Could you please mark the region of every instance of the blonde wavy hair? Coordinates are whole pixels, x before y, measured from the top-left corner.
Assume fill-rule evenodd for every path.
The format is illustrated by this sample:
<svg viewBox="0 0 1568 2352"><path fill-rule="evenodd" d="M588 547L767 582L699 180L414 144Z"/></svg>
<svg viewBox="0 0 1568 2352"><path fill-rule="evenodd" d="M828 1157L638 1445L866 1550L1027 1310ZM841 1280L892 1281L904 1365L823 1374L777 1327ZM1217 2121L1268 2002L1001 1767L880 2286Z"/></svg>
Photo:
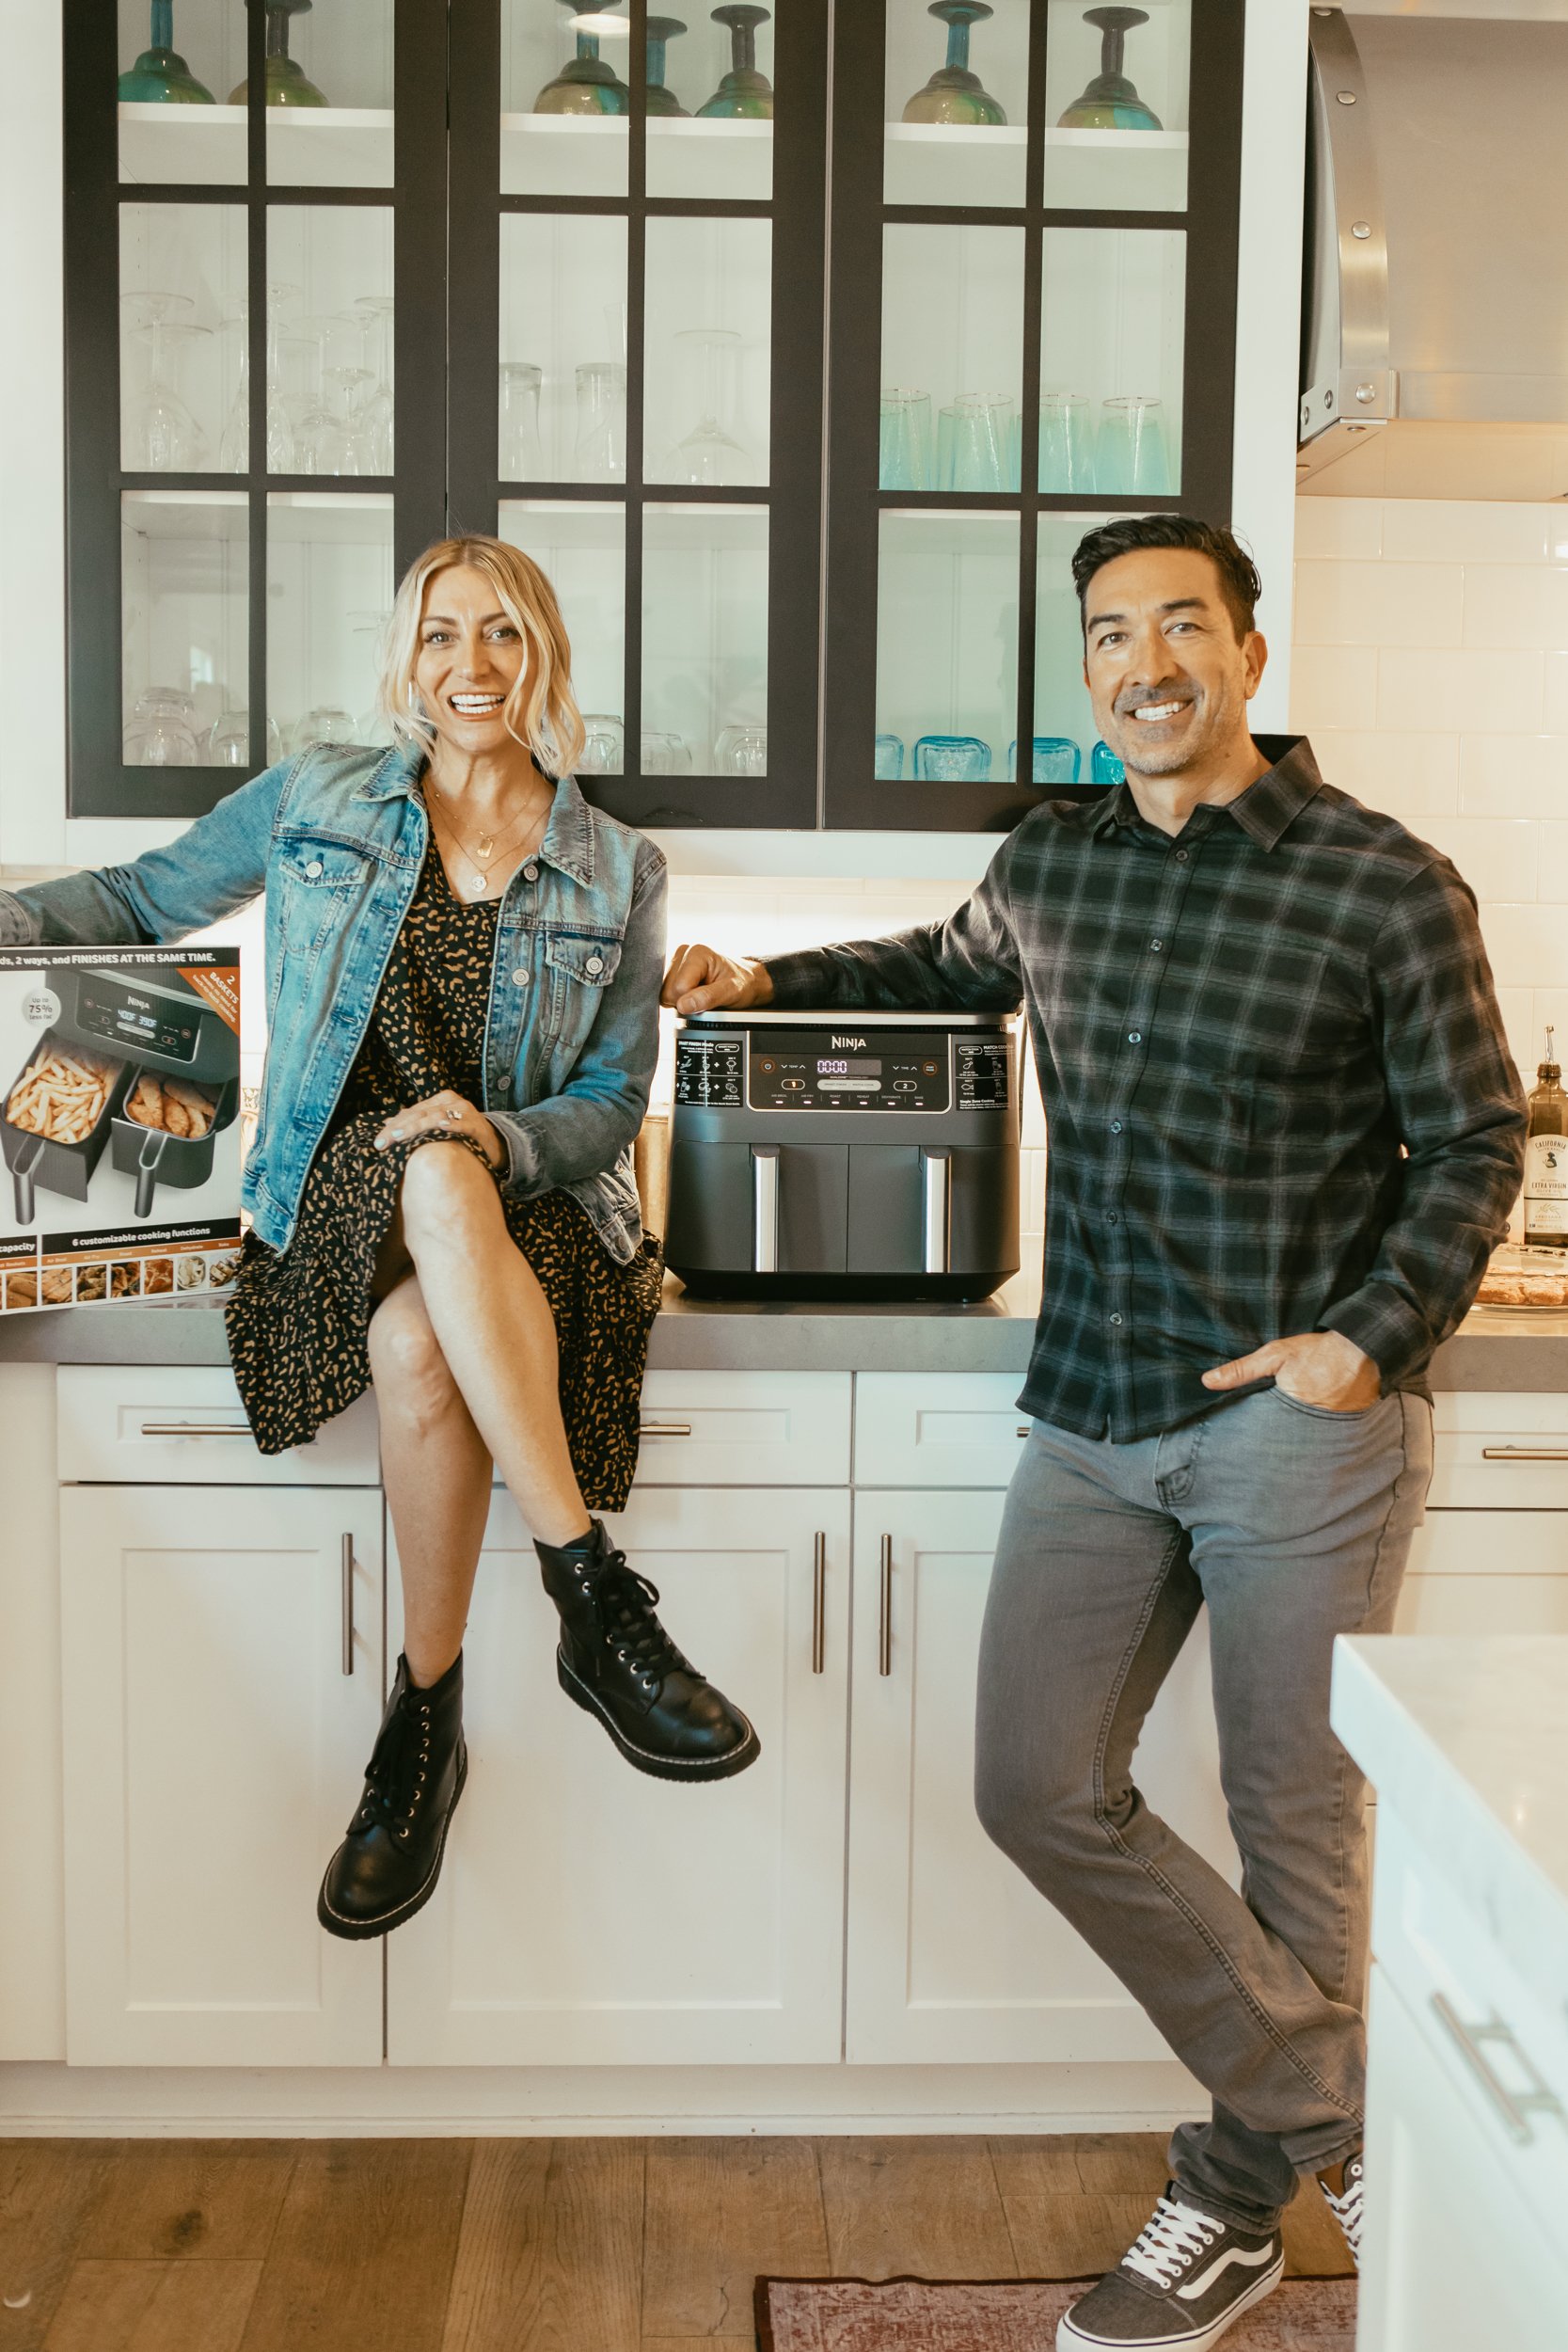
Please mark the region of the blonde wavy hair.
<svg viewBox="0 0 1568 2352"><path fill-rule="evenodd" d="M376 700L378 712L398 742L431 753L436 735L419 695L414 675L420 654L420 628L427 583L443 569L465 564L483 573L493 584L499 605L521 633L528 653L525 663L504 707L503 720L513 738L531 752L544 771L556 779L573 772L584 746L584 726L571 686L571 649L553 588L541 568L523 551L499 538L465 533L435 543L410 565L399 585L386 632Z"/></svg>

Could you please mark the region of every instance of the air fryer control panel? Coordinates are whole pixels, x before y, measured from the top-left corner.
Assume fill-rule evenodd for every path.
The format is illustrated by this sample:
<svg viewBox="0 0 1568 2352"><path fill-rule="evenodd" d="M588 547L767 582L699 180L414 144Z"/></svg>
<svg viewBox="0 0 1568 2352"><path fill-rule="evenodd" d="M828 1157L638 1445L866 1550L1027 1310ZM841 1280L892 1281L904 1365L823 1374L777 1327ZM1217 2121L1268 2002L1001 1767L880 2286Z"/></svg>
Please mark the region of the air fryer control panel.
<svg viewBox="0 0 1568 2352"><path fill-rule="evenodd" d="M950 1104L947 1036L852 1030L814 1032L782 1030L752 1034L748 1072L748 1103L753 1110L833 1112L845 1109L921 1112L945 1111Z"/></svg>
<svg viewBox="0 0 1568 2352"><path fill-rule="evenodd" d="M73 1026L81 1035L102 1038L131 1051L155 1054L166 1059L189 1061L195 1057L200 1027L201 1007L194 999L187 1009L158 994L140 993L132 983L119 982L110 986L83 977L78 988Z"/></svg>

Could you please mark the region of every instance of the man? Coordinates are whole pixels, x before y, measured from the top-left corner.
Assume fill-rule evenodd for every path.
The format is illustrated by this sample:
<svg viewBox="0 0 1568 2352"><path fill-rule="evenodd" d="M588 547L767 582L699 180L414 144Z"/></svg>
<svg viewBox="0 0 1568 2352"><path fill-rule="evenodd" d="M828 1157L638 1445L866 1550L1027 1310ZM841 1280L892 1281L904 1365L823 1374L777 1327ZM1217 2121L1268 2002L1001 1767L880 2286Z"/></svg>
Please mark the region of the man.
<svg viewBox="0 0 1568 2352"><path fill-rule="evenodd" d="M1465 1313L1521 1181L1524 1115L1468 889L1438 852L1322 781L1305 740L1271 763L1246 726L1267 650L1254 625L1258 574L1229 532L1165 515L1108 523L1073 557L1095 723L1126 766L1126 782L1097 803L1041 805L1006 839L971 899L943 924L762 963L678 949L664 992L680 1011L765 1003L815 1009L1026 1006L1051 1146L1044 1300L1022 1398L1035 1424L1008 1496L981 1642L976 1801L985 1829L1130 1987L1213 2100L1212 2120L1175 2132L1167 2189L1129 2255L1062 2319L1058 2346L1208 2346L1279 2280L1281 2215L1304 2171L1314 2171L1355 2250L1360 2218L1367 1904L1363 1782L1328 1726L1334 1636L1388 1629L1433 1460L1428 1358ZM1224 1788L1243 1866L1240 1895L1148 1810L1130 1772L1141 1724L1206 1600Z"/></svg>

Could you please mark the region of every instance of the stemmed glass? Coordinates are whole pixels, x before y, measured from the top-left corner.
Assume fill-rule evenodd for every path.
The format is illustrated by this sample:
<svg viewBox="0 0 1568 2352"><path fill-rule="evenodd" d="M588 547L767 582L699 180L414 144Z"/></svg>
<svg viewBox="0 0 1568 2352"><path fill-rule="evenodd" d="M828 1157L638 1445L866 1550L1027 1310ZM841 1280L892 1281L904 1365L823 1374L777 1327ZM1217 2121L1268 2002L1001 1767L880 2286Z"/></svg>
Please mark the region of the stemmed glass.
<svg viewBox="0 0 1568 2352"><path fill-rule="evenodd" d="M685 35L687 24L671 16L649 15L646 20L647 53L645 105L648 117L687 117L688 110L681 105L678 96L666 85L666 56L668 40Z"/></svg>
<svg viewBox="0 0 1568 2352"><path fill-rule="evenodd" d="M732 62L714 95L697 111L705 119L770 119L774 113L774 88L755 64L755 36L757 28L770 18L770 9L736 0L726 0L726 4L710 10L712 19L731 31Z"/></svg>
<svg viewBox="0 0 1568 2352"><path fill-rule="evenodd" d="M750 451L720 421L733 410L735 374L743 340L736 331L715 328L698 328L680 331L673 339L681 352L694 356L701 367L703 383L702 411L696 423L676 446L672 458L672 480L690 485L729 486L752 481L755 468Z"/></svg>
<svg viewBox="0 0 1568 2352"><path fill-rule="evenodd" d="M193 297L173 293L151 291L123 295L135 339L149 350L149 377L139 408L133 410L128 450L135 470L190 471L201 467L207 453L207 440L181 396L176 385L177 362L173 356L182 341L205 335L211 330L191 325L184 315L195 308Z"/></svg>
<svg viewBox="0 0 1568 2352"><path fill-rule="evenodd" d="M278 360L281 302L293 297L298 290L275 284L268 289L267 346L266 471L284 474L294 469L293 434L281 392ZM242 300L225 326L238 331L240 351L238 383L220 443L219 467L226 473L246 472L249 459L249 349L247 329L247 305Z"/></svg>
<svg viewBox="0 0 1568 2352"><path fill-rule="evenodd" d="M932 0L927 12L949 26L945 62L906 103L902 118L905 122L989 127L1006 126L1006 115L1000 103L988 93L969 67L969 37L972 24L990 19L995 11L985 0Z"/></svg>
<svg viewBox="0 0 1568 2352"><path fill-rule="evenodd" d="M381 475L391 475L393 465L392 324L396 297L386 292L356 296L354 309L365 315L365 356L373 376L373 387L366 399L360 417L372 461L367 470Z"/></svg>
<svg viewBox="0 0 1568 2352"><path fill-rule="evenodd" d="M618 483L626 479L626 368L621 361L596 360L578 364L576 373L578 422L574 455L574 477L581 482Z"/></svg>
<svg viewBox="0 0 1568 2352"><path fill-rule="evenodd" d="M320 463L323 438L331 429L331 421L323 405L320 383L324 343L312 322L306 322L299 332L280 336L277 344L278 381L285 413L291 424L293 446L293 470L303 475L328 469Z"/></svg>
<svg viewBox="0 0 1568 2352"><path fill-rule="evenodd" d="M541 366L530 361L502 362L499 369L499 475L502 481L530 482L546 478L540 429Z"/></svg>
<svg viewBox="0 0 1568 2352"><path fill-rule="evenodd" d="M331 363L323 366L323 382L338 389L341 405L317 458L320 471L347 475L381 473L373 438L366 424L366 392L375 380L371 369L362 364L364 335L368 320L350 312L328 318L325 323L326 354Z"/></svg>

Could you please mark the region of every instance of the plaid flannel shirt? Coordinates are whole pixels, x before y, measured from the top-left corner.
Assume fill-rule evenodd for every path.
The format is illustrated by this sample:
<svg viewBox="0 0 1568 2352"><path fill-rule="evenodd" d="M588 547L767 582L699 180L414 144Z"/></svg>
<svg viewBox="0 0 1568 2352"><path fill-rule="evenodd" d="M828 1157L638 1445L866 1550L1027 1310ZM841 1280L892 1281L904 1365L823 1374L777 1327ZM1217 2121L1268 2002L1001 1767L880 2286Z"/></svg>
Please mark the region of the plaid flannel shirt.
<svg viewBox="0 0 1568 2352"><path fill-rule="evenodd" d="M1201 1388L1200 1373L1275 1338L1322 1328L1342 1331L1375 1361L1386 1388L1427 1392L1424 1366L1466 1312L1521 1183L1525 1115L1469 890L1449 862L1398 823L1324 784L1304 739L1233 803L1198 807L1174 839L1143 820L1125 784L1099 803L1042 804L1006 839L971 898L944 922L879 939L783 956L768 964L779 1007L1026 1009L1045 1104L1049 1151L1044 1297L1022 1406L1062 1428L1123 1443L1163 1431L1227 1401Z"/></svg>

